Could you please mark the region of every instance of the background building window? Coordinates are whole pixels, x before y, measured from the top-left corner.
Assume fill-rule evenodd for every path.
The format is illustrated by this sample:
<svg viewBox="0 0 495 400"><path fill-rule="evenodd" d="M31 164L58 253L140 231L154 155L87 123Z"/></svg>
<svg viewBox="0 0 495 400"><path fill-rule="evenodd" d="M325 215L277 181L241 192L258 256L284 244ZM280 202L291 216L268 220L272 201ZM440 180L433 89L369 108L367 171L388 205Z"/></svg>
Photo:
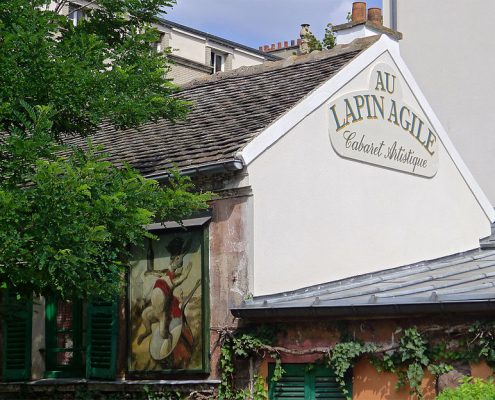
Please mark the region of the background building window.
<svg viewBox="0 0 495 400"><path fill-rule="evenodd" d="M215 73L224 71L224 68L225 56L221 54L213 52L211 52L211 62L210 64L213 68L213 72Z"/></svg>
<svg viewBox="0 0 495 400"><path fill-rule="evenodd" d="M162 33L161 32L159 40L153 43L152 46L156 52L160 53L163 52L163 44L164 34Z"/></svg>
<svg viewBox="0 0 495 400"><path fill-rule="evenodd" d="M83 10L80 5L72 3L70 3L69 6L68 18L71 20L74 26L78 26L79 21L83 20L85 16L84 8Z"/></svg>

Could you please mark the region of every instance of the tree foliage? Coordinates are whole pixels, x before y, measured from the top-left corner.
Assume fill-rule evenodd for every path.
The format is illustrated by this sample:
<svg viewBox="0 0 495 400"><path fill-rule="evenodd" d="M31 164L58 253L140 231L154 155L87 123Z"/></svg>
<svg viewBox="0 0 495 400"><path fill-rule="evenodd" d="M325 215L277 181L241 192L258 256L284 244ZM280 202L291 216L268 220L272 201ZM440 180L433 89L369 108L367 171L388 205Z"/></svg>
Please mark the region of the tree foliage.
<svg viewBox="0 0 495 400"><path fill-rule="evenodd" d="M118 126L136 126L151 119L164 118L174 119L183 116L187 109L184 103L169 96L177 89L163 76L168 69L165 54L155 52L150 44L159 38L158 32L150 26L161 6L170 5L171 0L98 0L99 9L84 9L89 16L74 26L68 18L46 9L49 0L5 0L0 3L0 127L5 129L19 121L15 113L25 112L18 99L23 99L32 106L40 105L49 106L57 113L53 120L52 133L58 137L62 134L93 134L102 120L109 120Z"/></svg>
<svg viewBox="0 0 495 400"><path fill-rule="evenodd" d="M312 33L306 35L306 39L308 42L309 52L315 51L328 50L333 48L336 44L336 39L335 35L333 31L333 25L330 23L326 25L324 37L321 41L316 38Z"/></svg>
<svg viewBox="0 0 495 400"><path fill-rule="evenodd" d="M161 118L173 120L184 116L189 106L171 95L177 90L164 75L168 69L166 55L156 53L150 44L159 38L151 24L162 7L170 5L171 0L99 0L93 3L99 7L88 12L88 18L74 26L67 18L50 9L48 0L5 0L0 3L0 159L0 283L23 293L57 294L63 297L114 296L118 292L131 245L140 245L149 234L142 226L157 220L179 220L204 207L211 195L194 193L189 179L173 173L168 186L162 187L155 181L143 178L127 164L118 168L106 161L101 149L95 148L89 143L86 150L65 147L62 142L67 135L87 136L96 132L101 121L110 121L117 127L130 127Z"/></svg>
<svg viewBox="0 0 495 400"><path fill-rule="evenodd" d="M495 385L492 380L486 381L474 378L465 378L462 383L458 388L450 388L443 390L436 400L465 400L469 399L484 400L491 400L495 399Z"/></svg>

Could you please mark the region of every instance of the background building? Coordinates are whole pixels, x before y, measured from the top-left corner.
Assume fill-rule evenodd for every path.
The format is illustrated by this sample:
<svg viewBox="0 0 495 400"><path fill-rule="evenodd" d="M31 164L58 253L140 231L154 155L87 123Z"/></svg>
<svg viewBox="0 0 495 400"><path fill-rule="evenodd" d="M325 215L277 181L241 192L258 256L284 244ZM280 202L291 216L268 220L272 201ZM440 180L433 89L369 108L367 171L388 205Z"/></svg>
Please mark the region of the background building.
<svg viewBox="0 0 495 400"><path fill-rule="evenodd" d="M192 80L210 75L214 73L229 71L244 66L258 65L266 61L271 61L280 59L276 55L268 54L253 48L164 19L160 18L154 27L160 32L160 39L155 45L155 49L160 52L170 49L171 52L168 57L171 62L171 69L167 75L177 84L180 85ZM90 1L74 0L63 5L61 13L68 16L75 25L87 15L87 10L95 6ZM56 3L51 6L55 7Z"/></svg>
<svg viewBox="0 0 495 400"><path fill-rule="evenodd" d="M493 157L495 150L495 114L493 110L493 89L495 85L495 55L493 48L492 18L495 13L495 1L473 0L468 2L461 0L430 1L426 0L383 0L383 25L403 33L401 44L401 53L449 134L453 142L471 171L491 201L495 202L495 164Z"/></svg>

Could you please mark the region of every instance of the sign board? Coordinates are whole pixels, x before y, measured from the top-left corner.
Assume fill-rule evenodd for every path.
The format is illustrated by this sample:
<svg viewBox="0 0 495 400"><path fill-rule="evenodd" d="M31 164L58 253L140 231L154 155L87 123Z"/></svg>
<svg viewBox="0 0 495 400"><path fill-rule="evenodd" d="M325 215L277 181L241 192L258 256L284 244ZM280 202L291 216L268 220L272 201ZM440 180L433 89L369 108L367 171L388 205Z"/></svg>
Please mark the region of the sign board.
<svg viewBox="0 0 495 400"><path fill-rule="evenodd" d="M369 86L367 90L348 93L339 97L329 104L330 124L330 139L333 147L338 154L343 157L425 177L433 177L438 169L438 156L439 140L437 134L422 111L416 109L405 101L402 95L403 85L401 75L396 72L388 65L382 63L374 67L370 75Z"/></svg>

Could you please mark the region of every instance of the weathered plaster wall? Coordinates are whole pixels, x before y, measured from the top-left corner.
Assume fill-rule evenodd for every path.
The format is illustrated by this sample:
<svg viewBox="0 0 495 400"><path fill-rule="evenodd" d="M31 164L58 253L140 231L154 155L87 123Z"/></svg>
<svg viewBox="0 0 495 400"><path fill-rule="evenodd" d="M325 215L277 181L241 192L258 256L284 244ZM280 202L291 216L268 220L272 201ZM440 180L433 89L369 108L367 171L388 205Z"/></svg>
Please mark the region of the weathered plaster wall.
<svg viewBox="0 0 495 400"><path fill-rule="evenodd" d="M214 201L212 205L213 217L209 228L210 244L210 299L211 349L212 353L211 360L211 378L217 378L217 362L219 357L218 336L218 330L227 327L236 327L237 323L229 310L229 306L240 303L248 290L249 252L249 224L251 199L250 196L232 197Z"/></svg>
<svg viewBox="0 0 495 400"><path fill-rule="evenodd" d="M406 320L396 319L341 321L305 321L283 322L283 331L277 339L277 345L298 350L332 346L340 341L342 331L356 339L373 342L384 345L390 345L398 341L399 337L396 332L399 327L403 328L417 324L420 330L433 325L449 327L456 323L469 323L465 320L452 318L440 317L434 320L429 318L413 318ZM367 359L363 358L357 362L353 369L352 376L352 386L353 400L412 400L416 398L410 395L407 387L397 390L395 386L397 382L396 374L389 373L379 373L370 363ZM426 400L433 400L436 396L436 380L427 370L421 386ZM317 354L300 356L282 354L282 363L312 363L322 358ZM471 365L470 372L472 376L486 378L493 375L493 370L484 363ZM268 364L273 360L265 359L260 364L259 371L265 378L268 374Z"/></svg>
<svg viewBox="0 0 495 400"><path fill-rule="evenodd" d="M376 64L383 62L393 65L389 55L385 53L336 94L328 93L329 101L315 110L248 166L249 177L253 192L254 226L254 295L272 294L449 255L479 247L479 238L490 235L490 222L442 144L439 147L439 170L433 178L426 178L342 158L333 149L329 139L330 115L328 108L330 101L344 94L368 88L370 73ZM422 109L402 79L403 100L416 109Z"/></svg>

